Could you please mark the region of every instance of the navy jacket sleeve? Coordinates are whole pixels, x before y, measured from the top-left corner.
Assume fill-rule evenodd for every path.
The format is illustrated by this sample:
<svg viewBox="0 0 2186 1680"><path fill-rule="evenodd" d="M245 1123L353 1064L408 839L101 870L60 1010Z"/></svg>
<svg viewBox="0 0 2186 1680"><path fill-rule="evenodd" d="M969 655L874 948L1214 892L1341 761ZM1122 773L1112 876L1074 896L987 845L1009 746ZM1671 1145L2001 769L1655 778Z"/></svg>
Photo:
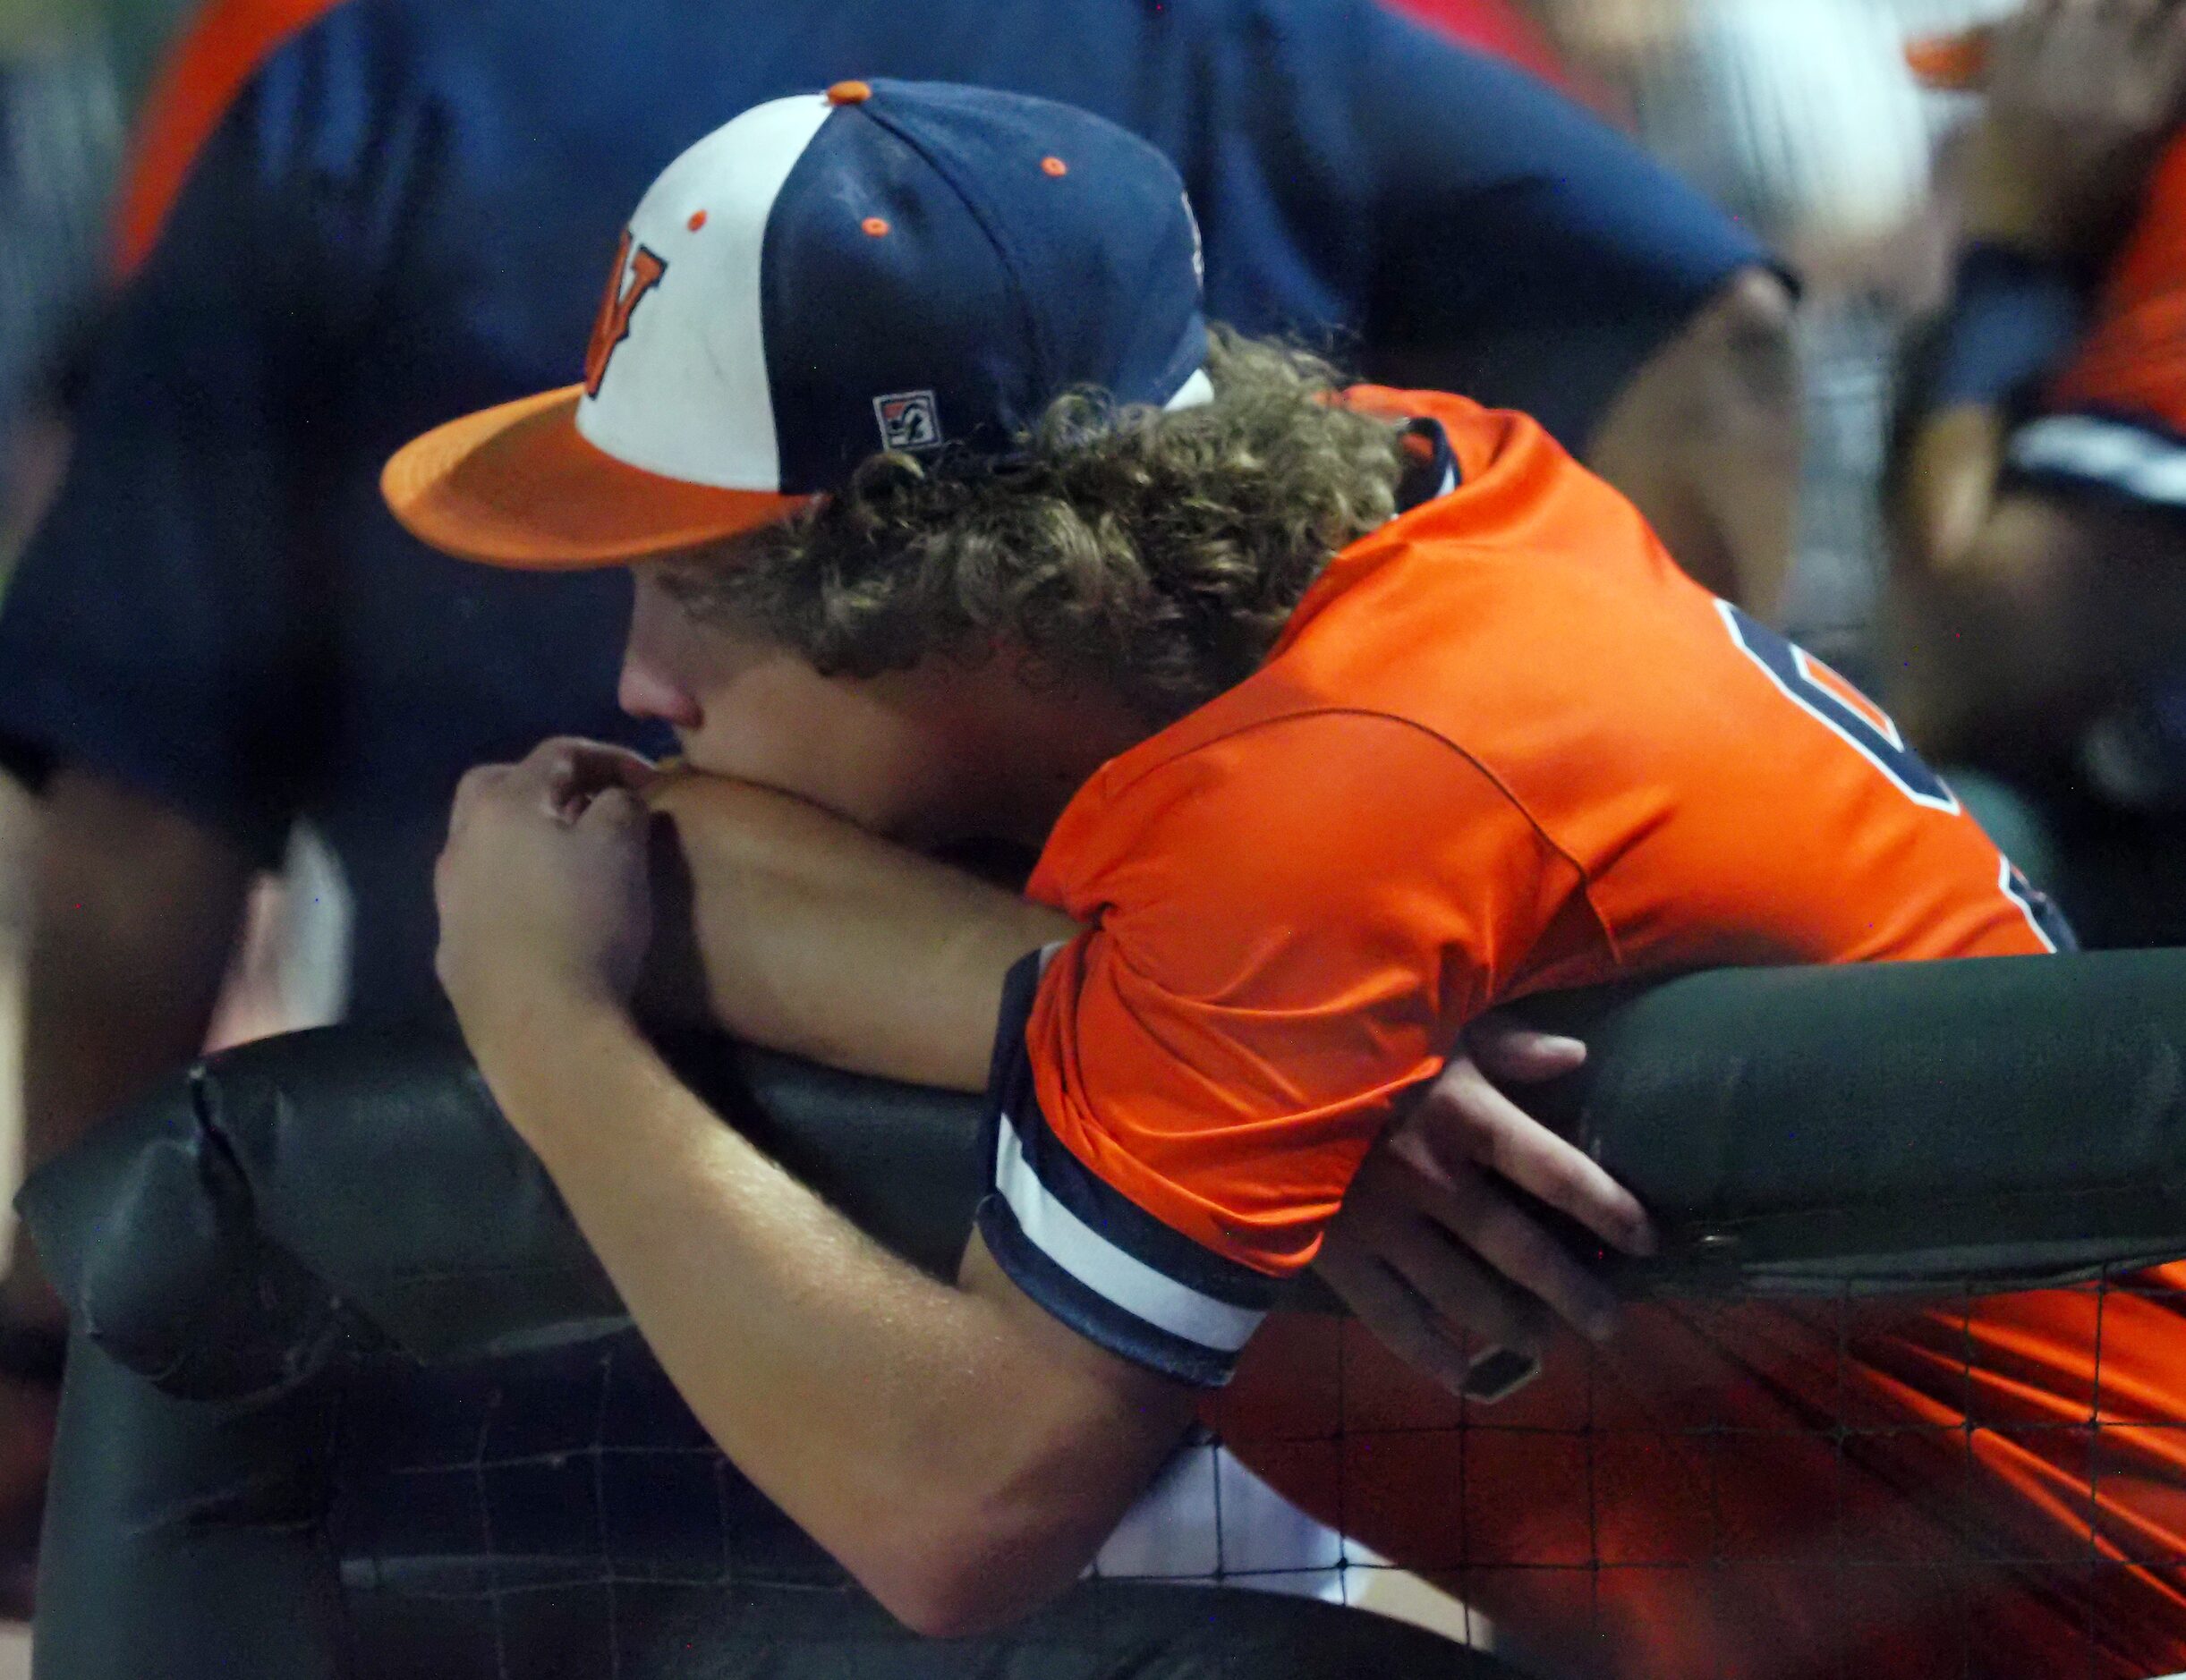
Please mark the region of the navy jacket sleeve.
<svg viewBox="0 0 2186 1680"><path fill-rule="evenodd" d="M277 64L242 98L202 157L157 253L115 306L96 352L64 485L0 606L0 762L36 785L60 764L103 773L225 832L261 860L276 855L326 719L319 687L328 659L310 527L314 469L336 383L322 378L325 338L341 315L343 278L321 259L327 178L308 165L309 126L297 122L296 64Z"/></svg>
<svg viewBox="0 0 2186 1680"><path fill-rule="evenodd" d="M1381 379L1455 390L1492 405L1526 408L1576 450L1623 384L1739 268L1773 260L1753 235L1594 114L1518 69L1454 45L1371 4L1355 13L1356 41L1342 60L1362 165L1369 173L1374 251L1364 327L1368 374Z"/></svg>

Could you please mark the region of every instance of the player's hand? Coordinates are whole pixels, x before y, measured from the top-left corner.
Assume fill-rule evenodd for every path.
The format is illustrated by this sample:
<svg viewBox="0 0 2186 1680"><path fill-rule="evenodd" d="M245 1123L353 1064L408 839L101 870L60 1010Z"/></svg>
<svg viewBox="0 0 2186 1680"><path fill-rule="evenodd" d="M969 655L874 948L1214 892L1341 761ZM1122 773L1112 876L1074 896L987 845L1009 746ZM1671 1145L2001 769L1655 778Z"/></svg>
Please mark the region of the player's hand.
<svg viewBox="0 0 2186 1680"><path fill-rule="evenodd" d="M1653 1252L1656 1237L1642 1207L1589 1157L1514 1104L1498 1086L1543 1081L1571 1072L1586 1059L1583 1043L1491 1018L1476 1024L1445 1072L1367 1158L1325 1240L1317 1269L1369 1329L1408 1362L1456 1392L1493 1399L1523 1383L1559 1319L1597 1342L1614 1333L1616 1300L1507 1190L1514 1184L1570 1217L1611 1245L1636 1255Z"/></svg>
<svg viewBox="0 0 2186 1680"><path fill-rule="evenodd" d="M2186 4L2180 0L2032 0L2020 14L1993 28L1985 48L1986 106L1967 140L1963 158L1964 236L2017 245L2057 257L2092 260L2120 233L2136 203L2149 165L2186 106Z"/></svg>
<svg viewBox="0 0 2186 1680"><path fill-rule="evenodd" d="M480 767L464 776L454 800L449 835L434 875L441 929L436 969L473 1045L523 1015L541 998L562 992L625 1005L635 985L651 933L647 809L639 795L656 774L648 760L617 747L566 738L548 741L516 765Z"/></svg>

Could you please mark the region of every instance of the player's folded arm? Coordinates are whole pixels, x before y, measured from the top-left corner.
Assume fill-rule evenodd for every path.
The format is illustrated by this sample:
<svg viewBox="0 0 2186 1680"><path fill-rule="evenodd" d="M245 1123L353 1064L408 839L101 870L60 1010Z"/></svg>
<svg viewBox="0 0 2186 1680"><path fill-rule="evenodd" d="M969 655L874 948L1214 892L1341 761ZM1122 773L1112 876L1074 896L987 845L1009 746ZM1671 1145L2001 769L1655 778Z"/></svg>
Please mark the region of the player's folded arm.
<svg viewBox="0 0 2186 1680"><path fill-rule="evenodd" d="M723 1450L908 1626L933 1636L967 1635L1011 1622L1070 1585L1171 1451L1192 1414L1191 1388L1087 1342L1025 1297L973 1243L957 1286L932 1279L886 1253L705 1110L629 1030L579 1014L533 1027L521 1045L473 1044L506 1113L540 1154L670 1375ZM714 1019L748 1041L887 1076L979 1090L991 1058L1002 980L1017 957L1074 931L1056 912L883 842L796 799L720 778L691 776L655 790L691 898L697 981Z"/></svg>
<svg viewBox="0 0 2186 1680"><path fill-rule="evenodd" d="M1498 977L1487 925L1518 935L1503 955L1514 962L1543 895L1540 841L1482 774L1423 732L1382 718L1349 718L1297 728L1315 750L1278 788L1218 751L1178 777L1142 785L1088 847L1082 892L1112 898L1106 927L1065 944L1042 983L1036 950L1070 922L755 789L688 795L746 807L738 836L694 844L695 828L736 816L679 812L698 904L723 906L721 928L700 937L709 970L805 939L834 956L770 990L757 967L709 976L726 1025L773 1048L807 1049L873 1028L865 1069L900 1077L976 1058L990 1073L996 1183L954 1289L886 1257L652 1072L620 1088L601 1068L638 1054L616 1034L612 1057L576 1053L580 1034L544 1035L521 1056L481 1057L504 1106L540 1151L679 1387L728 1454L907 1624L928 1633L961 1633L1008 1622L1075 1580L1179 1438L1195 1387L1222 1380L1280 1276L1302 1267L1398 1092L1438 1067L1446 1010L1461 1019ZM600 1113L645 1114L660 1141L593 1141ZM989 932L948 956L923 931L969 919ZM1472 882L1469 902L1445 912L1430 881ZM977 1022L975 1046L920 1043L965 1032Z"/></svg>

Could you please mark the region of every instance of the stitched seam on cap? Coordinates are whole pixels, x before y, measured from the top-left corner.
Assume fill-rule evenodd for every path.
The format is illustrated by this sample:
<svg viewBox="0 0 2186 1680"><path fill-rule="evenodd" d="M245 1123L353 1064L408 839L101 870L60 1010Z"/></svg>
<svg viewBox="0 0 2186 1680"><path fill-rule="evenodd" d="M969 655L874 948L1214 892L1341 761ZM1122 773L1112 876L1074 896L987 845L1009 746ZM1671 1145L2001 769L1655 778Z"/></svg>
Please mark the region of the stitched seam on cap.
<svg viewBox="0 0 2186 1680"><path fill-rule="evenodd" d="M1049 393L1053 386L1055 358L1042 331L1042 322L1031 304L1031 292L1016 255L993 216L940 158L912 134L866 103L855 108L907 147L927 164L956 196L990 242L1012 288L1034 352L1040 391Z"/></svg>

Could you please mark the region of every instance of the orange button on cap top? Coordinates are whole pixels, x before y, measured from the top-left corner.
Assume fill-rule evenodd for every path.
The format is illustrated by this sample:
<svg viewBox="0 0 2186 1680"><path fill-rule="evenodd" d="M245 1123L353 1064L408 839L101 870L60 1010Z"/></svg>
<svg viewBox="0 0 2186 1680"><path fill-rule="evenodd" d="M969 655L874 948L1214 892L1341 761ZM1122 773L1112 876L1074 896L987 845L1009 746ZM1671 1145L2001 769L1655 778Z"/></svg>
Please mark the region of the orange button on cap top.
<svg viewBox="0 0 2186 1680"><path fill-rule="evenodd" d="M872 98L872 89L868 83L862 81L850 80L838 82L828 89L826 98L831 105L839 106L861 104Z"/></svg>

